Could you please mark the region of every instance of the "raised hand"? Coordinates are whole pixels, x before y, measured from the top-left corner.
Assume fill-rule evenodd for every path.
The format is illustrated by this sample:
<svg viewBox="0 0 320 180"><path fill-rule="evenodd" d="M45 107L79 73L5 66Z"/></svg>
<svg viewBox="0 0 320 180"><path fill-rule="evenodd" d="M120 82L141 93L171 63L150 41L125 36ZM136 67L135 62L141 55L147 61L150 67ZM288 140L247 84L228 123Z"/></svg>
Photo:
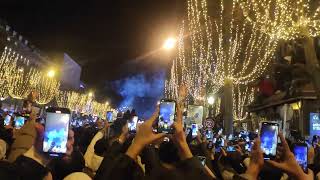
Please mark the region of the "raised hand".
<svg viewBox="0 0 320 180"><path fill-rule="evenodd" d="M261 144L260 139L261 138L256 138L254 143L252 147L250 161L249 167L247 169L246 174L248 174L254 178L252 179L257 179L258 175L262 168L264 164L263 153L263 152L260 145Z"/></svg>
<svg viewBox="0 0 320 180"><path fill-rule="evenodd" d="M193 157L193 156L189 148L187 143L185 134L183 130L183 125L182 121L183 115L181 108L182 107L178 107L177 110L177 117L176 122L174 122L173 126L175 130L175 132L173 136L173 140L176 144L180 152L179 154L182 161L183 160L188 159Z"/></svg>
<svg viewBox="0 0 320 180"><path fill-rule="evenodd" d="M127 151L126 154L133 159L136 159L137 156L146 145L150 144L155 141L165 136L165 134L164 133L156 134L153 131L152 125L156 120L158 118L159 110L158 108L157 111L153 114L151 118L139 126L139 129L132 144Z"/></svg>
<svg viewBox="0 0 320 180"><path fill-rule="evenodd" d="M280 169L285 172L290 176L296 179L302 180L304 179L308 179L308 178L307 174L304 173L302 169L298 164L295 158L293 153L291 152L289 147L282 133L279 133L279 135L282 145L282 147L278 148L279 154L279 159L282 161L278 162L272 160L266 161L276 168Z"/></svg>

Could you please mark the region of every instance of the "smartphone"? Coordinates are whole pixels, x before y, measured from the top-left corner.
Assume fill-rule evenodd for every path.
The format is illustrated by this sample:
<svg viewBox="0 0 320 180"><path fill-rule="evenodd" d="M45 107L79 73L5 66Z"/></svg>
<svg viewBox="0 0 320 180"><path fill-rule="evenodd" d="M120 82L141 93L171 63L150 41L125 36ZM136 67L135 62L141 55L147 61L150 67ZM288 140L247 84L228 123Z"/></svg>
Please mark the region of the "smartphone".
<svg viewBox="0 0 320 180"><path fill-rule="evenodd" d="M172 134L173 133L173 129L172 126L174 122L176 113L176 102L172 100L166 100L162 99L160 102L160 108L158 121L157 128L157 132L160 133Z"/></svg>
<svg viewBox="0 0 320 180"><path fill-rule="evenodd" d="M260 128L260 132L261 148L263 150L264 154L264 159L270 159L275 157L276 155L277 146L278 142L278 138L279 124L275 122L261 122Z"/></svg>
<svg viewBox="0 0 320 180"><path fill-rule="evenodd" d="M130 119L132 120L129 120L128 125L129 132L134 133L136 132L137 124L138 120L138 116L134 116Z"/></svg>
<svg viewBox="0 0 320 180"><path fill-rule="evenodd" d="M212 140L213 136L213 134L212 130L208 130L208 128L205 132L206 139L208 140Z"/></svg>
<svg viewBox="0 0 320 180"><path fill-rule="evenodd" d="M191 129L192 133L192 137L196 137L198 133L198 125L196 124L192 124Z"/></svg>
<svg viewBox="0 0 320 180"><path fill-rule="evenodd" d="M107 114L107 120L108 122L112 122L113 120L113 112L112 111L108 111Z"/></svg>
<svg viewBox="0 0 320 180"><path fill-rule="evenodd" d="M245 147L245 151L250 152L251 152L251 147L252 149L253 142L246 142Z"/></svg>
<svg viewBox="0 0 320 180"><path fill-rule="evenodd" d="M206 162L206 157L202 156L197 156L202 165L205 166Z"/></svg>
<svg viewBox="0 0 320 180"><path fill-rule="evenodd" d="M71 118L71 113L69 109L65 108L53 108L51 107L46 110L46 116L45 127L43 145L43 152L47 153L51 156L60 156L66 153L67 151L67 143L68 137L69 125Z"/></svg>
<svg viewBox="0 0 320 180"><path fill-rule="evenodd" d="M188 105L187 114L187 122L188 122L187 124L195 123L199 125L202 124L203 118L203 110L204 110L203 106L192 105Z"/></svg>
<svg viewBox="0 0 320 180"><path fill-rule="evenodd" d="M10 125L11 117L10 115L6 115L6 117L4 119L4 125L6 126Z"/></svg>
<svg viewBox="0 0 320 180"><path fill-rule="evenodd" d="M293 152L296 159L296 160L301 167L305 173L308 173L308 162L307 158L308 160L307 154L308 156L308 147L306 143L295 143L294 145Z"/></svg>
<svg viewBox="0 0 320 180"><path fill-rule="evenodd" d="M25 122L25 118L21 116L15 116L14 120L15 124L14 124L16 129L19 129L23 126Z"/></svg>
<svg viewBox="0 0 320 180"><path fill-rule="evenodd" d="M226 151L229 152L235 152L236 150L234 146L227 146Z"/></svg>

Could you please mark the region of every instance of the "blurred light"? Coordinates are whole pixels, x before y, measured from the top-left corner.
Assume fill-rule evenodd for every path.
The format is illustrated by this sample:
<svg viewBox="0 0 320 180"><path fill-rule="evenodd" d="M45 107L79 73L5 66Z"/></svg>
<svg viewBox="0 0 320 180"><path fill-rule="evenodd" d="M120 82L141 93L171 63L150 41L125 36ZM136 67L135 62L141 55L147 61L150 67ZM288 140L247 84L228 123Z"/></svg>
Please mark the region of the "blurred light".
<svg viewBox="0 0 320 180"><path fill-rule="evenodd" d="M47 76L51 78L55 76L55 71L53 70L49 70L47 74Z"/></svg>
<svg viewBox="0 0 320 180"><path fill-rule="evenodd" d="M93 95L92 91L91 93L90 91L88 95L90 96L88 97L90 97L94 96Z"/></svg>
<svg viewBox="0 0 320 180"><path fill-rule="evenodd" d="M215 100L213 96L209 96L211 97L208 97L207 102L208 100L208 104L213 105Z"/></svg>
<svg viewBox="0 0 320 180"><path fill-rule="evenodd" d="M23 68L19 68L18 70L19 72L23 72Z"/></svg>
<svg viewBox="0 0 320 180"><path fill-rule="evenodd" d="M107 100L105 104L108 105L109 105L109 102Z"/></svg>
<svg viewBox="0 0 320 180"><path fill-rule="evenodd" d="M174 38L168 38L165 42L163 46L163 48L167 49L168 50L173 49L176 45L176 39Z"/></svg>
<svg viewBox="0 0 320 180"><path fill-rule="evenodd" d="M0 101L3 101L7 98L2 97L1 96Z"/></svg>

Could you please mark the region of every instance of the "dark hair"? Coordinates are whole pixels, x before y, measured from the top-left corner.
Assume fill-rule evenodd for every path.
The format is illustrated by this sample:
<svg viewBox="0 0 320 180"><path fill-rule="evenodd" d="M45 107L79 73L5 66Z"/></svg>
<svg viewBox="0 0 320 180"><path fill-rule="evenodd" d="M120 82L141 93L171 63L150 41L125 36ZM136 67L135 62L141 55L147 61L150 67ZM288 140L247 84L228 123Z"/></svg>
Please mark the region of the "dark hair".
<svg viewBox="0 0 320 180"><path fill-rule="evenodd" d="M71 155L71 159L62 159L64 158L55 159L51 162L52 164L52 171L53 179L62 179L68 175L74 172L82 172L82 171L85 166L85 162L84 158L80 152L78 151L74 151Z"/></svg>
<svg viewBox="0 0 320 180"><path fill-rule="evenodd" d="M165 163L170 163L170 164L178 162L180 160L178 154L178 150L172 141L166 142L168 141L164 141L160 146L159 151L159 157L160 161L164 162Z"/></svg>
<svg viewBox="0 0 320 180"><path fill-rule="evenodd" d="M94 147L94 151L96 155L103 157L105 152L108 150L108 140L104 138L101 138L101 139L97 141Z"/></svg>
<svg viewBox="0 0 320 180"><path fill-rule="evenodd" d="M112 124L110 128L111 130L111 136L112 138L117 137L119 137L120 136L122 132L122 128L127 124L127 120L120 118L119 118L115 120L113 124Z"/></svg>
<svg viewBox="0 0 320 180"><path fill-rule="evenodd" d="M27 179L42 180L49 172L49 170L48 169L44 167L36 161L28 157L24 156L19 156L15 162L16 169L16 173L20 176L21 179Z"/></svg>

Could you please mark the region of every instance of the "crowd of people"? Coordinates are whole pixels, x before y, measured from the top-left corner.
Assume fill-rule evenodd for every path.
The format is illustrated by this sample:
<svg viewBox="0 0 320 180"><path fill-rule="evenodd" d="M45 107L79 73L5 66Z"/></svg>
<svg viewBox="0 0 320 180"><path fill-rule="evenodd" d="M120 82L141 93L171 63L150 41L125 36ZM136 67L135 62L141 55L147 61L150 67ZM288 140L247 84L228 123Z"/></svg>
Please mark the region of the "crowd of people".
<svg viewBox="0 0 320 180"><path fill-rule="evenodd" d="M320 170L320 144L319 137L315 136L308 150L308 171L306 172L300 167L291 150L292 140L287 140L280 132L279 136L280 142L277 148L277 157L272 160L264 160L259 136L234 134L231 139L223 134L223 128L214 129L212 138L200 130L195 137L193 131L183 124L183 113L181 104L177 109L177 114L173 127L173 134L155 133L152 129L158 118L159 110L157 110L150 119L138 124L135 132L129 131L128 126L132 117L136 116L135 112L119 113L112 123L99 119L95 121L89 116L80 124L72 121L78 121L80 117L73 117L68 135L67 152L57 157L52 157L42 151L45 124L32 109L32 103L27 101L24 105L29 117L20 129L16 129L10 125L4 125L6 112L2 112L0 123L0 180L14 179L38 180L57 180L122 179L231 179L297 179L301 180L316 179ZM248 148L248 142L253 144ZM230 144L234 148L229 150Z"/></svg>

